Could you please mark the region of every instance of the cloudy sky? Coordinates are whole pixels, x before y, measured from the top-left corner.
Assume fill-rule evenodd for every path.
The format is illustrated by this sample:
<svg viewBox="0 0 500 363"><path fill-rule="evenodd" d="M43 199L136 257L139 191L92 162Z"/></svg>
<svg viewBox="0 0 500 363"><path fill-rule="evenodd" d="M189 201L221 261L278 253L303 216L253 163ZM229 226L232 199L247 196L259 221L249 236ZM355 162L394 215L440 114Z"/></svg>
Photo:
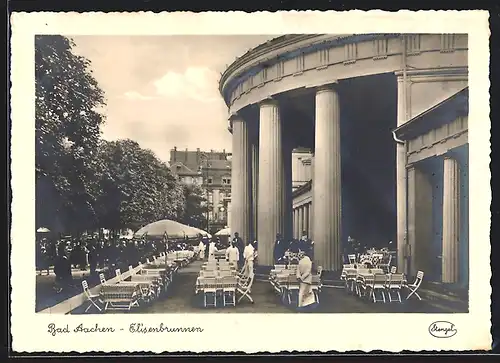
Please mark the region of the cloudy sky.
<svg viewBox="0 0 500 363"><path fill-rule="evenodd" d="M227 128L227 108L218 91L218 79L227 66L249 49L274 37L269 35L239 35L235 36L72 36L76 44L75 52L86 57L91 61L95 77L106 94L107 102L106 112L107 120L103 130L103 138L110 140L129 138L139 142L141 146L152 150L164 161L169 161L169 150L174 147L207 150L231 150L231 138Z"/></svg>

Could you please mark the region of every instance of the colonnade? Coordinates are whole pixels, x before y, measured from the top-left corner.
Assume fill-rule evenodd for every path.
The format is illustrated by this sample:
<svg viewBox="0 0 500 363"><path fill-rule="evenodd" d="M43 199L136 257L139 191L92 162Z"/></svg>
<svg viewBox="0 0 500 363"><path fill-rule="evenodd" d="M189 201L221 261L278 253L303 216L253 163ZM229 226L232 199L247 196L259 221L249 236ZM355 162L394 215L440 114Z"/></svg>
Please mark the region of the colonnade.
<svg viewBox="0 0 500 363"><path fill-rule="evenodd" d="M250 140L248 125L253 120L243 120L239 114L233 114L230 119L233 134L232 197L232 232L238 232L244 241L257 237L259 244L259 263L272 266L274 242L278 233L288 240L294 236L292 201L292 145L284 129L281 106L277 100L269 98L259 103L259 132L258 143ZM342 267L341 244L341 201L340 130L340 110L338 94L335 85L322 86L316 90L315 119L315 155L313 189L313 207L307 210L307 227L302 223L302 229L308 229L315 240L315 262L327 270L338 270ZM300 210L297 218L305 222L304 210Z"/></svg>
<svg viewBox="0 0 500 363"><path fill-rule="evenodd" d="M312 239L313 238L312 233L312 203L309 202L298 206L293 210L293 221L294 219L293 227L294 225L293 234L293 238L297 239L301 238L304 231L306 232L308 237Z"/></svg>

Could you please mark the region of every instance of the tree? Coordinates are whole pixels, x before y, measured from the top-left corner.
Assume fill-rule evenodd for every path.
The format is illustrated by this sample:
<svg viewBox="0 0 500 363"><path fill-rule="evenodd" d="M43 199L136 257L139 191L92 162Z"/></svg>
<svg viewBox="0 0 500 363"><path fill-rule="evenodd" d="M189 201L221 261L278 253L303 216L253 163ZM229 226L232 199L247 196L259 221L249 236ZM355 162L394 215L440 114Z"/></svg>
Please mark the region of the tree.
<svg viewBox="0 0 500 363"><path fill-rule="evenodd" d="M37 183L43 180L44 188L37 188L37 204L40 208L37 215L55 215L64 216L63 223L68 230L79 232L92 226L95 222L94 204L100 192L95 170L99 161L94 157L100 138L100 127L106 120L98 110L105 105L104 94L92 74L89 59L75 55L72 51L74 44L70 39L57 35L35 36L35 76L36 98L35 104L36 152L36 169ZM53 193L44 193L48 188Z"/></svg>
<svg viewBox="0 0 500 363"><path fill-rule="evenodd" d="M181 222L188 225L205 230L207 229L206 208L206 199L203 195L203 191L196 183L191 185L184 185L184 190L185 208L183 216Z"/></svg>
<svg viewBox="0 0 500 363"><path fill-rule="evenodd" d="M159 160L152 151L141 148L137 142L128 139L110 142L102 141L99 150L99 157L101 161L100 182L102 193L97 203L100 227L104 227L115 230L129 228L136 230L142 225L163 219L179 220L184 210L184 194L180 193L181 187L179 182L173 175L167 165Z"/></svg>

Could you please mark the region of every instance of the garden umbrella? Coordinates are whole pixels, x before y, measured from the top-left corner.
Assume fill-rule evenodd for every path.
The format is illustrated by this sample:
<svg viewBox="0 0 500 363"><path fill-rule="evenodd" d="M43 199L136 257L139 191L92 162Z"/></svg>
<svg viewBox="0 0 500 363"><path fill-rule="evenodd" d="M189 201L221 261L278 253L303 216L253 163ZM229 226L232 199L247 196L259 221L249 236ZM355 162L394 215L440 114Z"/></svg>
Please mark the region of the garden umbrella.
<svg viewBox="0 0 500 363"><path fill-rule="evenodd" d="M139 238L146 234L148 237L159 238L163 237L166 233L169 238L177 239L181 239L186 237L190 238L194 238L198 236L200 232L193 227L188 226L175 221L169 220L161 220L149 224L143 227L137 231L134 235L135 237Z"/></svg>
<svg viewBox="0 0 500 363"><path fill-rule="evenodd" d="M214 234L217 236L231 236L230 228L225 228L221 230Z"/></svg>
<svg viewBox="0 0 500 363"><path fill-rule="evenodd" d="M39 233L48 233L51 231L47 228L45 227L42 227L38 228L36 232Z"/></svg>

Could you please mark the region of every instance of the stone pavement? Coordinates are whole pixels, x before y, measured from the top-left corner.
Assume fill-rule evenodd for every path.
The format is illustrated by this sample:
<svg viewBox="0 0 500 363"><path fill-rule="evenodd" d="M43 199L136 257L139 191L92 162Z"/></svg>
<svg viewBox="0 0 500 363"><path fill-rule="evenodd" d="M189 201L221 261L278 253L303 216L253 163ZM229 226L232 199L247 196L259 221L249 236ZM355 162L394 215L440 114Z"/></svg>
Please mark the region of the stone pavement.
<svg viewBox="0 0 500 363"><path fill-rule="evenodd" d="M282 304L279 297L275 294L269 282L265 279L254 282L251 295L255 302L251 304L248 300L244 300L235 307L202 308L202 294L197 296L194 292L196 278L202 262L198 261L179 271L169 289L166 296L149 306L132 310L131 313L146 313L150 314L175 313L291 313L296 312L293 308ZM434 313L467 312L468 308L467 301L465 301L439 294L429 290L422 290L420 294L424 300L411 299L402 303L373 303L349 294L342 288L334 287L324 287L320 299L320 304L314 313ZM406 292L403 292L402 297L406 298Z"/></svg>

